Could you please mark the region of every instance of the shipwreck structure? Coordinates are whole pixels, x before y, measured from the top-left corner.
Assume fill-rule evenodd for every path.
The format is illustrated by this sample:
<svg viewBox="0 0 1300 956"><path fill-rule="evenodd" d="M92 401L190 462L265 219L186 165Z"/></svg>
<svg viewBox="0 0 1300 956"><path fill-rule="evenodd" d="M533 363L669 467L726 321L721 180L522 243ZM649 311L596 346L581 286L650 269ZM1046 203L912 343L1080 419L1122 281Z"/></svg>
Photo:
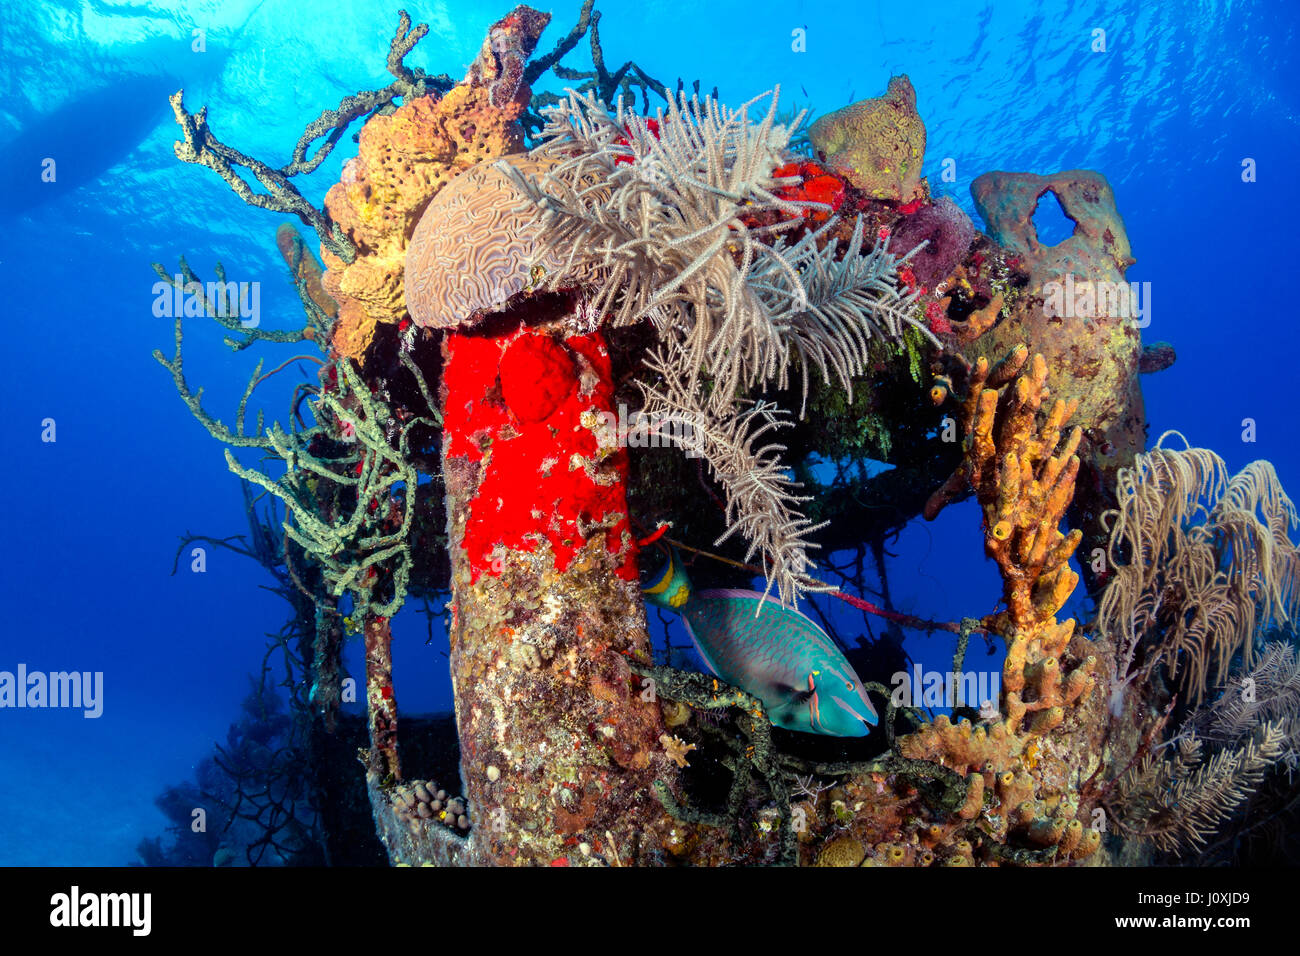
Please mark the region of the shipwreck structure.
<svg viewBox="0 0 1300 956"><path fill-rule="evenodd" d="M1121 284L1133 259L1110 187L1098 172L986 173L973 186L984 232L921 177L926 134L908 78L894 78L883 96L818 119L804 142L772 98L731 109L681 82L671 90L633 63L607 69L591 0L550 53L535 55L549 16L521 5L497 22L460 81L407 66L405 59L427 30L403 14L386 61L394 82L323 111L279 168L233 150L175 94L179 160L211 167L247 202L297 217L319 243L319 262L292 226L276 236L307 315L302 327L250 331L208 302L234 349L304 342L318 350L318 381L296 388L286 425L246 421L249 396L268 377L257 364L231 428L206 411L183 373L180 317L173 356L157 355L201 424L229 448L261 450L256 468L227 453L230 470L284 505L277 561L311 617L301 662L311 687L304 714L324 741L339 723L342 642L363 640L368 741L361 770L375 828L393 864L587 865L755 863L942 865L1095 863L1196 848L1213 837L1296 749L1296 707L1281 673L1297 664L1285 641L1262 650L1257 634L1292 622L1296 609L1295 509L1264 462L1230 482L1205 450L1147 450L1139 374L1169 364L1170 346L1145 347L1127 301L1076 319L1045 308L1054 281ZM955 636L954 673L976 634L1006 649L995 712L936 716L890 703L879 673L862 673L883 714L879 733L837 755L772 727L755 695L655 661L638 575L644 550L658 540L728 559L713 572L722 584L761 574L773 603L831 591L876 620ZM881 556L883 540L911 519L973 494L981 507L985 548L1005 582L1000 611L958 623L920 621L826 581L814 549ZM446 597L460 780L413 774L393 683L390 621L411 598ZM693 426L699 458L669 448L629 449L608 425L622 406ZM318 208L294 187L361 121L355 153ZM1267 663L1272 698L1246 712L1206 690ZM1032 227L1036 202L1054 193L1077 228L1063 244L1044 247ZM1080 579L1076 556L1102 606L1097 623L1058 619ZM1177 729L1195 748L1161 760L1152 745ZM548 69L575 87L565 98L530 89ZM583 74L561 62L585 37L596 68ZM1195 502L1209 496L1213 525L1198 524ZM812 474L811 460L833 463L834 482ZM860 467L871 458L896 465L882 476ZM1188 672L1199 694L1175 699ZM182 286L199 281L181 261Z"/></svg>

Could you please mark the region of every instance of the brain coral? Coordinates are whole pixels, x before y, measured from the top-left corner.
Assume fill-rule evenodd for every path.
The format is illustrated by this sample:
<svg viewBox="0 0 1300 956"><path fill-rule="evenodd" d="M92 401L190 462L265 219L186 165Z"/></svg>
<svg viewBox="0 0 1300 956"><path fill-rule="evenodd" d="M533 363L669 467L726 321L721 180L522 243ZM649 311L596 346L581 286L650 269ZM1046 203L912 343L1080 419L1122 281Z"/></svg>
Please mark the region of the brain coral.
<svg viewBox="0 0 1300 956"><path fill-rule="evenodd" d="M854 103L819 118L809 129L810 141L822 160L874 198L906 202L920 195L920 174L926 143L926 129L916 109L916 94L907 75L892 77L883 96Z"/></svg>
<svg viewBox="0 0 1300 956"><path fill-rule="evenodd" d="M975 229L971 220L952 199L944 196L932 205L923 207L896 227L891 248L900 254L907 252L924 241L929 244L911 259L914 274L921 283L931 288L948 276L963 259L975 236Z"/></svg>
<svg viewBox="0 0 1300 956"><path fill-rule="evenodd" d="M437 194L418 222L406 255L405 297L407 310L419 327L456 328L474 314L495 311L527 286L530 276L529 263L540 224L510 178L489 161L465 171ZM540 176L549 164L520 155L505 160L527 175Z"/></svg>

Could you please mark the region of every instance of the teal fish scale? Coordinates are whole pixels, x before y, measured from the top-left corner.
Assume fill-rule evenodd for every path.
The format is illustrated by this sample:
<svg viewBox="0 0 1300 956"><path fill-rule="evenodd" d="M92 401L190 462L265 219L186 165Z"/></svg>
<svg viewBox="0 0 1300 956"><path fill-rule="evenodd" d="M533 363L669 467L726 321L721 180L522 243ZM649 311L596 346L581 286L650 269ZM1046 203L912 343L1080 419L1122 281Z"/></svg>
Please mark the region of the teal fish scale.
<svg viewBox="0 0 1300 956"><path fill-rule="evenodd" d="M774 683L781 682L802 690L806 684L808 673L829 665L841 655L826 646L828 639L805 616L792 614L769 600L758 617L754 613L755 601L697 596L683 610L699 642L723 679L733 684L749 682L743 679L759 674Z"/></svg>

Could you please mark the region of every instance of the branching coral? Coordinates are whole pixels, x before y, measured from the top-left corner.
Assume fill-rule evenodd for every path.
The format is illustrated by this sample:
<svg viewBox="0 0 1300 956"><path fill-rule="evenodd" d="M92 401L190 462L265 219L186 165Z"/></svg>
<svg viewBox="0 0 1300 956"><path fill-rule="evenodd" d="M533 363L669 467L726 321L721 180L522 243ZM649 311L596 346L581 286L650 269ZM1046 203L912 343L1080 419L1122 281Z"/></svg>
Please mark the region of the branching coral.
<svg viewBox="0 0 1300 956"><path fill-rule="evenodd" d="M1042 733L1061 723L1065 708L1093 689L1095 658L1089 656L1066 675L1064 663L1075 625L1072 619L1059 624L1055 617L1076 586L1079 577L1067 564L1082 535L1077 529L1065 535L1058 528L1071 501L1079 463L1076 453L1081 431L1074 427L1058 451L1062 429L1074 408L1058 398L1040 424L1036 418L1046 396L1046 364L1038 354L1031 363L1003 393L982 387L988 363L982 359L976 364L967 405L970 414L967 460L969 478L984 512L985 551L997 561L1003 578L1006 609L993 620L1009 644L1003 672L1004 708L1013 723L1027 712L1034 715L1031 730ZM1019 349L1008 358L1013 368L1023 366L1025 353Z"/></svg>
<svg viewBox="0 0 1300 956"><path fill-rule="evenodd" d="M1287 730L1283 761L1293 768L1300 762L1300 654L1294 644L1279 640L1265 645L1253 667L1241 667L1217 698L1204 704L1189 720L1192 731L1202 739L1219 745L1238 743L1252 734L1265 723L1277 722Z"/></svg>
<svg viewBox="0 0 1300 956"><path fill-rule="evenodd" d="M1292 644L1274 642L1257 658L1258 635L1271 626L1293 627L1300 600L1297 594L1300 554L1290 537L1298 516L1269 462L1257 460L1231 476L1222 458L1207 448L1166 448L1167 432L1149 452L1137 455L1133 468L1119 471L1118 509L1110 513L1109 580L1099 602L1098 631L1112 646L1110 711L1117 722L1133 709L1129 696L1138 687L1169 695L1160 678L1180 679L1182 691L1167 705L1202 703L1181 718L1181 729L1160 746L1178 748L1170 757L1151 747L1165 721L1147 727L1142 745L1101 793L1122 831L1168 853L1204 852L1211 837L1240 813L1275 765L1296 761L1300 675ZM1207 695L1216 680L1222 688ZM1285 812L1285 799L1273 805Z"/></svg>
<svg viewBox="0 0 1300 956"><path fill-rule="evenodd" d="M453 85L447 76L431 77L404 64L404 58L429 29L424 23L413 28L406 11L399 11L399 26L390 45L387 66L395 81L382 90L361 92L344 98L336 110L326 110L308 126L296 145L291 162L278 168L248 156L219 141L208 125L206 106L193 115L183 107L183 89L169 99L185 140L174 145L177 158L185 162L205 165L217 172L247 204L296 215L315 230L325 248L344 262L351 262L356 251L340 227L305 199L290 180L295 176L316 171L353 121L390 107L396 98L413 98L447 90ZM259 194L237 171L241 167L250 171L267 192ZM310 157L306 154L322 136L325 140Z"/></svg>
<svg viewBox="0 0 1300 956"><path fill-rule="evenodd" d="M1259 629L1291 622L1300 608L1300 552L1289 536L1298 521L1296 509L1281 487L1271 463L1256 460L1230 478L1224 461L1210 449L1186 447L1182 451L1164 447L1167 432L1150 452L1138 455L1133 468L1120 471L1118 493L1119 509L1112 513L1109 559L1113 574L1099 602L1098 628L1117 645L1116 661L1111 683L1111 711L1119 713L1126 688L1144 681L1162 665L1173 678L1183 669L1183 684L1192 700L1200 699L1212 674L1225 674L1232 657L1241 653L1248 666L1254 658L1254 636Z"/></svg>
<svg viewBox="0 0 1300 956"><path fill-rule="evenodd" d="M274 481L258 471L241 466L230 452L225 453L231 471L282 499L294 519L285 528L291 539L324 563L333 594L353 591L380 616L389 617L403 603L410 556L406 543L411 523L411 509L400 504L404 497L397 488L415 488L418 476L409 459L409 430L419 425L437 427L432 419L416 418L397 429L387 425L387 416L346 362L336 389L322 389L317 404L318 421L337 422L355 441L361 453L354 474L341 473L336 462L310 453L311 439L321 426L300 434L286 432L276 423L265 433L273 451L286 465L285 475ZM355 495L355 508L337 517L316 514L317 492L311 485L323 479L345 487ZM378 565L396 558L389 600L375 602Z"/></svg>
<svg viewBox="0 0 1300 956"><path fill-rule="evenodd" d="M1058 453L1061 431L1074 408L1057 399L1040 427L1035 418L1047 394L1045 362L1037 354L1028 369L1016 378L1013 386L1000 392L984 386L989 365L982 359L976 366L966 407L968 426L967 475L985 514L985 550L997 561L1004 579L1008 624L1021 628L1040 625L1054 617L1078 579L1066 564L1081 536L1076 531L1064 536L1058 528L1071 496L1079 462L1073 457L1081 436L1077 428L1072 430ZM1010 356L1004 374L1021 370L1027 353L1019 349Z"/></svg>
<svg viewBox="0 0 1300 956"><path fill-rule="evenodd" d="M871 366L869 346L873 339L883 339L901 345L906 344L904 334L909 327L931 342L936 342L927 327L913 319L911 307L915 292L901 297L894 287L898 269L916 254L917 248L900 258L889 252L889 242L863 251L863 220L859 218L843 249L837 239L827 237L830 226L806 236L787 250L787 257L799 280L794 289L783 285L784 274L771 269L752 280L761 295L786 298L787 308L775 310L789 330L783 331L796 351L803 376L803 400L808 399L808 368L815 364L829 382L831 369L852 401L852 380ZM782 354L777 387L785 389L789 358ZM777 251L786 252L785 244L777 241Z"/></svg>
<svg viewBox="0 0 1300 956"><path fill-rule="evenodd" d="M202 405L203 390L192 391L184 375L182 319L176 318L175 353L170 359L157 350L153 355L172 375L179 395L212 436L232 448L256 448L285 468L280 477L272 477L264 464L255 469L242 465L228 449L225 457L230 470L279 499L285 506L283 550L288 560L290 542L298 546L320 571L325 593L334 599L349 593L368 630L368 695L383 703L371 709L372 729L393 725L393 702L382 694L387 647L387 621L404 602L412 558L409 541L413 518L412 501L418 478L409 447L411 430L420 426L436 428L439 423L419 415L399 423L348 362L322 368L320 387L296 385L290 404L289 430L277 422L267 427L260 409L251 433L246 423L248 403L256 386L274 373L262 373L263 361L259 361L240 400L233 429L211 415ZM226 340L236 350L259 340L284 341L310 339L323 347L329 316L319 301L328 304L314 278L320 271L296 238L279 236L310 324L298 333L243 328L244 341ZM204 312L229 329L239 323L221 315L220 304L204 293L202 284L182 259L180 270L183 287L202 304ZM377 761L382 754L392 772L396 767L396 747L387 732L375 735ZM310 427L297 427L299 402L308 394L316 394L315 421ZM331 707L331 682L318 680L312 689L316 706ZM299 588L303 586L288 563L285 571Z"/></svg>
<svg viewBox="0 0 1300 956"><path fill-rule="evenodd" d="M280 498L287 508L285 531L293 541L326 563L328 584L336 596L350 589L369 598L373 589L375 565L401 555L411 513L396 503L403 496L390 494L399 484L412 489L417 481L406 448L410 429L418 424L437 426L431 419L416 418L398 428L347 362L322 371L323 385L316 391L316 424L304 430L286 430L277 422L267 428L260 410L251 435L246 428L246 409L254 388L266 378L259 360L240 401L233 430L203 410L202 389L192 392L183 374L183 319L176 318L174 355L170 360L156 350L153 356L171 372L179 393L212 436L232 447L259 448L285 464L285 474L273 480L260 471L244 467L227 451L227 464L234 473ZM244 328L245 342L226 341L238 349L254 341L324 340L323 330L329 317L317 300L328 302L310 277L320 274L314 261L304 266L301 241L280 234L303 306L315 321L300 333ZM238 326L237 320L221 317L219 304L202 292L203 286L182 258L180 268L185 288L201 299L205 312L229 329ZM334 497L322 494L315 485L322 479L347 489L355 505L347 515L320 513L321 503ZM384 616L391 615L404 596L405 562L398 562L390 600L380 603ZM290 405L296 410L299 403L299 386ZM154 265L160 276L167 277L163 267Z"/></svg>
<svg viewBox="0 0 1300 956"><path fill-rule="evenodd" d="M677 369L661 351L653 352L646 362L652 372L658 373L658 384L645 384L646 410L653 420L680 422L689 428L689 449L704 458L724 489L728 528L719 542L738 532L749 542L746 562L758 551L770 560L773 555L782 556L783 566L766 569L769 582L775 578L774 571L798 577L806 590L827 590L806 577L814 565L807 551L816 546L806 538L819 527L798 510L805 498L797 495L798 485L789 477L780 457L784 447L772 441L756 446L760 440L787 424L776 407L763 401L738 414L714 417L698 406L680 378Z"/></svg>
<svg viewBox="0 0 1300 956"><path fill-rule="evenodd" d="M1073 412L1075 405L1056 400L1040 426L1035 419L1047 396L1045 362L1038 354L1025 369L1029 351L1021 345L993 367L982 357L968 370L969 386L960 408L966 454L960 469L931 497L924 512L931 519L969 482L983 508L986 552L997 561L1003 577L1007 610L998 618L1002 629L1031 630L1048 624L1077 584L1078 577L1067 564L1081 537L1077 530L1063 535L1058 527L1072 496L1079 461L1075 455L1081 436L1078 427L1072 430L1058 453L1061 431ZM1013 388L1001 388L1014 377Z"/></svg>
<svg viewBox="0 0 1300 956"><path fill-rule="evenodd" d="M631 102L640 93L643 113L650 113L649 94L653 93L665 101L673 97L668 88L633 61L627 61L611 72L607 67L599 33L600 11L594 10L594 0L585 0L575 25L550 53L534 58L524 72L525 82L530 85L550 68L558 78L576 83L575 89L580 94L592 92L604 102L612 102L619 94ZM534 94L533 108L521 121L531 137L546 126L545 120L538 111L562 102L562 98L551 91ZM564 66L560 61L584 36L588 36L592 70L579 70ZM693 86L695 93L700 92L698 79ZM684 87L679 78L677 88L679 94ZM711 97L717 98L716 86Z"/></svg>
<svg viewBox="0 0 1300 956"><path fill-rule="evenodd" d="M233 447L258 448L285 469L277 477L263 464L251 469L227 453L230 469L286 504L285 552L292 542L320 572L325 603L349 594L366 637L367 690L376 768L382 755L389 775L397 776L388 620L404 602L414 558L411 546L423 463L412 447L412 436L425 447L442 424L422 368L434 364L412 355L413 335L391 354L383 378L367 377L359 365L382 322L397 322L405 315L400 283L406 238L429 197L459 171L523 146L517 118L527 106L529 91L523 83L524 65L549 17L522 5L494 25L462 84L405 66L404 57L428 30L402 12L386 63L395 81L385 89L347 96L336 110L325 110L297 142L291 163L278 169L223 145L208 128L205 110L191 116L176 95L172 103L185 140L175 145L179 159L211 166L248 204L295 213L318 232L328 271L323 273L292 230L276 235L310 322L299 333L245 329L197 290L205 311L233 333L227 344L240 349L258 341L312 341L329 352L317 386L299 385L294 391L288 428L266 425L259 410L255 428L247 430L244 417L252 392L266 377L259 362L241 399L233 429L202 409L202 391L191 392L182 368L182 324L177 320L175 357L156 356L171 372L181 397L214 437ZM325 211L312 208L289 179L316 170L353 121L367 115L359 158L348 163L342 181L327 194ZM193 296L197 279L183 262L179 280L158 272ZM314 424L306 425L301 418L302 400L313 395ZM237 170L248 169L269 193L257 193ZM318 704L330 704L332 681L322 679ZM301 590L307 591L289 566L287 572Z"/></svg>
<svg viewBox="0 0 1300 956"><path fill-rule="evenodd" d="M585 284L594 309L613 312L614 326L651 318L662 335L681 334L693 385L702 371L715 379L711 400L726 408L740 388L774 380L783 388L792 347L822 367L837 354L861 363L862 341L880 333L898 337L901 324L914 324L891 282L898 261L882 249L860 262L861 233L843 254L821 234L809 234L793 246L759 240L799 224L808 205L781 198L776 191L786 183L772 174L783 162L791 130L774 124L775 98L761 122L750 122L747 104L736 110L682 96L650 121L622 107L611 117L598 99L572 95L567 103L550 111L543 145L534 153L559 160L540 183L512 173L542 212L543 242L535 261L548 256L560 264L542 280L551 290ZM746 223L770 209L791 218L753 230ZM874 292L868 302L851 298L854 292Z"/></svg>
<svg viewBox="0 0 1300 956"><path fill-rule="evenodd" d="M541 209L545 246L561 264L543 280L549 288L563 288L587 279L595 308L615 311L614 325L627 325L652 315L660 327L690 323L702 351L744 311L760 308L752 293L746 295L745 279L757 256L773 254L752 240L740 217L772 209L786 213L791 227L803 207L777 198L772 173L780 164L788 130L774 126L772 109L758 126L750 123L746 107L731 111L711 101L673 100L667 113L650 122L620 105L614 117L594 95L571 94L566 102L548 111L542 146L534 153L559 160L546 178L551 190L520 176L520 186ZM734 250L740 255L741 268L727 254ZM757 336L757 329L736 329Z"/></svg>
<svg viewBox="0 0 1300 956"><path fill-rule="evenodd" d="M1293 641L1276 640L1264 645L1254 666L1247 668L1238 665L1226 686L1220 689L1216 698L1203 704L1184 724L1185 731L1196 736L1212 749L1238 748L1260 737L1265 725L1280 726L1284 735L1283 743L1263 782L1250 795L1247 805L1238 807L1232 819L1221 824L1213 842L1198 851L1198 862L1207 865L1225 861L1238 863L1241 854L1259 854L1278 861L1293 859L1297 799L1293 776L1300 767L1300 656Z"/></svg>

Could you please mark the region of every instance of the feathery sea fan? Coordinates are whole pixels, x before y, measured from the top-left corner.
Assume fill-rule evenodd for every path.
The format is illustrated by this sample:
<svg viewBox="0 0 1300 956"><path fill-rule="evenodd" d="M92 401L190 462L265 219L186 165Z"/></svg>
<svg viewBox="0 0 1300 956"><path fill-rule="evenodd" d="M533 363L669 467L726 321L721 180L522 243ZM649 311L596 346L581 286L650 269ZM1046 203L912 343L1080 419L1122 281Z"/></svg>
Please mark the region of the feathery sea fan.
<svg viewBox="0 0 1300 956"><path fill-rule="evenodd" d="M616 326L650 319L663 341L652 363L662 382L645 388L648 405L704 424L704 453L728 495L729 534L740 529L764 555L770 581L785 602L809 587L806 533L812 530L796 511L787 479L766 447L763 468L739 467L758 432L771 426L771 416L739 410L742 395L766 387L786 388L793 358L799 357L806 398L809 366L837 375L844 387L867 367L867 347L872 338L899 339L908 324L935 341L911 309L916 293L901 294L896 285L900 260L884 244L865 251L860 218L847 245L831 238L836 219L788 244L780 233L805 225L809 210L833 214L832 204L790 198L789 141L802 116L788 127L777 123L775 94L763 119L753 123L747 112L761 97L734 110L682 93L650 120L619 105L612 116L597 97L573 94L549 111L535 157L554 164L535 179L507 163L498 163L540 213L541 228L533 259L546 270L540 285L553 290L583 286L589 307L611 315Z"/></svg>
<svg viewBox="0 0 1300 956"><path fill-rule="evenodd" d="M1197 702L1204 694L1211 676L1225 674L1236 654L1250 667L1257 633L1273 625L1292 625L1300 612L1300 548L1290 540L1290 530L1300 525L1300 517L1269 462L1256 460L1232 476L1222 458L1209 449L1188 447L1182 450L1163 447L1166 438L1178 432L1165 432L1150 451L1137 456L1132 468L1119 471L1117 493L1119 508L1113 512L1109 554L1113 576L1100 597L1097 626L1116 643L1116 657L1112 683L1112 712L1119 714L1127 687L1142 682L1162 663L1174 677L1182 668L1187 698Z"/></svg>

